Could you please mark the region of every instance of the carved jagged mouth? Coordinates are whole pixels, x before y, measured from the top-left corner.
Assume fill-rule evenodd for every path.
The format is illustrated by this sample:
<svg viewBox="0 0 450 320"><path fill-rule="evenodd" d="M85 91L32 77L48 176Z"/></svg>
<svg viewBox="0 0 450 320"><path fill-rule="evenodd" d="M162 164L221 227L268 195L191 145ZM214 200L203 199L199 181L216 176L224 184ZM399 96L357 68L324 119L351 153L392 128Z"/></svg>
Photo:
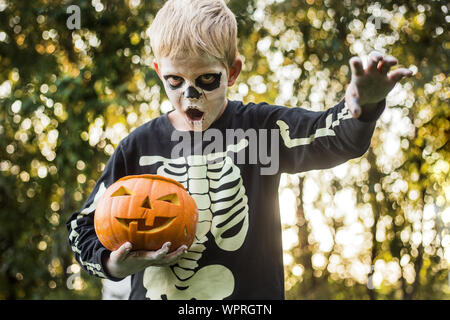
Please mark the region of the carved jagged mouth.
<svg viewBox="0 0 450 320"><path fill-rule="evenodd" d="M174 217L155 217L153 225L149 226L145 224L146 219L142 218L133 219L125 218L120 218L116 217L117 221L129 230L139 232L154 233L164 229L169 226L171 222L176 218Z"/></svg>

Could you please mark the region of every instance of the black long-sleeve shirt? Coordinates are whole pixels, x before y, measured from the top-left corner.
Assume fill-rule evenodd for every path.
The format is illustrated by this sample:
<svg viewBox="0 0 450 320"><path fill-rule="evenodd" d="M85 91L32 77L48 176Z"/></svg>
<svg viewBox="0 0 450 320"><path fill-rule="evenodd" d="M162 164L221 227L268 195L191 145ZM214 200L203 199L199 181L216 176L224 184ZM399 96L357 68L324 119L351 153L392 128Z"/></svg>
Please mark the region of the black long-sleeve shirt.
<svg viewBox="0 0 450 320"><path fill-rule="evenodd" d="M278 192L280 173L296 173L309 170L329 168L363 155L367 151L378 118L384 109L385 100L370 114L363 114L361 119L353 119L344 101L323 112L314 112L303 109L252 103L246 105L238 101L228 101L225 111L198 140L198 133L177 131L170 122L167 114L154 119L136 129L119 144L81 210L74 213L67 222L70 244L80 265L92 275L117 280L106 273L102 261L102 256L111 253L98 241L93 224L96 205L106 188L123 176L142 174L157 174L170 177L182 183L197 203L199 215L195 242L177 263L169 267L150 267L132 276L131 299L284 299L284 280L281 237L282 231L279 211Z"/></svg>

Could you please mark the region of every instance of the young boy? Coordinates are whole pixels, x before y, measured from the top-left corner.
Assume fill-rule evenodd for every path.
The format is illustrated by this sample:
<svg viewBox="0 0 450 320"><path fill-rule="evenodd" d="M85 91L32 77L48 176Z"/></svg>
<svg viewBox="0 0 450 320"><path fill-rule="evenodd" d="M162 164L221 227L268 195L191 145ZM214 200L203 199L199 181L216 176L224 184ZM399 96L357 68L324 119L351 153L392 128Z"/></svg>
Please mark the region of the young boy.
<svg viewBox="0 0 450 320"><path fill-rule="evenodd" d="M151 25L150 37L155 59L154 66L175 109L139 127L120 143L82 209L74 213L68 221L69 239L77 261L91 274L116 281L132 274L130 299L284 299L284 282L280 220L278 202L278 187L281 172L294 173L316 169L329 168L364 154L368 148L377 120L384 108L386 95L401 78L412 75L409 70L400 68L388 74L389 68L397 63L395 58L373 52L365 69L357 56L350 60L352 79L346 90L345 99L325 112L313 112L298 108L291 108L226 100L227 87L234 84L241 70L242 63L237 50L237 29L235 17L222 0L168 0ZM199 211L196 239L191 247L170 248L170 242L157 251L134 251L130 243L123 244L118 250L111 252L102 246L94 231L93 218L97 202L107 187L123 176L149 173L163 175L177 180L183 184L196 201ZM180 147L179 137L194 139L183 143L184 155L173 151ZM214 151L209 147L214 136ZM197 140L199 132L204 139Z"/></svg>

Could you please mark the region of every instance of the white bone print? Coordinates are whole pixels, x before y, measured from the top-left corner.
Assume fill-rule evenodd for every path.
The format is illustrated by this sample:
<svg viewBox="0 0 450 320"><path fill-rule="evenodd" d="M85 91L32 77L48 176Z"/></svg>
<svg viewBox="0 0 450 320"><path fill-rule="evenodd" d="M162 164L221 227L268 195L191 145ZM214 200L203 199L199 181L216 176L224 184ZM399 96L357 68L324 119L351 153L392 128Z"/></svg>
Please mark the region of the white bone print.
<svg viewBox="0 0 450 320"><path fill-rule="evenodd" d="M236 166L226 152L206 155L192 155L185 158L169 159L158 156L142 156L139 162L141 166L163 163L157 170L157 174L177 180L184 185L197 204L199 215L196 234L194 243L178 262L174 265L169 267L150 267L145 270L143 282L147 292L146 296L151 299L160 299L164 296L168 299L222 299L232 294L234 287L234 276L229 269L221 265L208 265L198 269L198 262L206 249L205 243L210 233L219 248L226 251L235 251L242 246L248 231L248 200L240 173L240 169ZM238 144L229 146L227 151L238 152L248 146L247 139L242 139ZM241 223L239 229L233 236L225 238L222 234Z"/></svg>

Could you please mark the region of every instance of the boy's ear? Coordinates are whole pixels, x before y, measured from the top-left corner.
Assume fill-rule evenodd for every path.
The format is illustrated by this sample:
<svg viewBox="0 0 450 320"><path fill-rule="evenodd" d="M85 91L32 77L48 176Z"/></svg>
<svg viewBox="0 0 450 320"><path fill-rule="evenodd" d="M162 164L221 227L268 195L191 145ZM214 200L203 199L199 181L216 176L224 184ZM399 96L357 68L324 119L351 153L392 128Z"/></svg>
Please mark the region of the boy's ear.
<svg viewBox="0 0 450 320"><path fill-rule="evenodd" d="M153 66L157 73L160 79L162 80L159 67L158 63L156 59L154 59L153 62Z"/></svg>
<svg viewBox="0 0 450 320"><path fill-rule="evenodd" d="M234 62L230 69L228 77L228 86L233 86L237 78L241 71L242 67L242 59L239 57L237 57Z"/></svg>

